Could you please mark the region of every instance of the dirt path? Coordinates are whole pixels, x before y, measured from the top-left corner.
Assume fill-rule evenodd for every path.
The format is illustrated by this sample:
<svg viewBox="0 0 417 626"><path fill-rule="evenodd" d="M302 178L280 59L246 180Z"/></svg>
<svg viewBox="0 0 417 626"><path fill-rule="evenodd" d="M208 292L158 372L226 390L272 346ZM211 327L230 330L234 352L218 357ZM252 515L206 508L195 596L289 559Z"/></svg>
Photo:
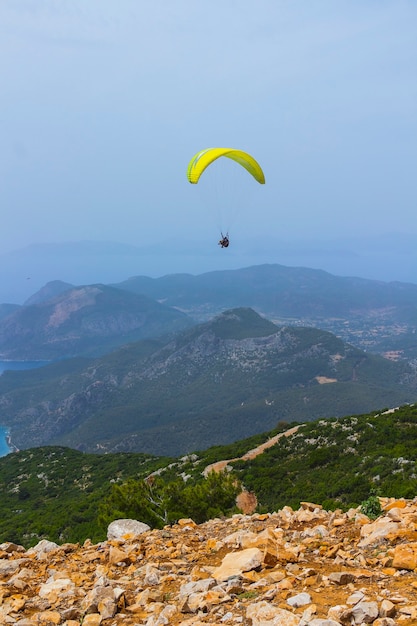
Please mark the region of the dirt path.
<svg viewBox="0 0 417 626"><path fill-rule="evenodd" d="M299 428L301 424L300 424L284 432L278 434L257 447L249 451L242 456L238 458L231 459L219 461L215 463L208 465L204 470L203 475L207 476L209 472L213 471L218 472L224 470L227 465L231 462L240 460L245 461L250 460L263 453L267 449L271 447L277 443L281 437L285 436L287 437L295 433Z"/></svg>

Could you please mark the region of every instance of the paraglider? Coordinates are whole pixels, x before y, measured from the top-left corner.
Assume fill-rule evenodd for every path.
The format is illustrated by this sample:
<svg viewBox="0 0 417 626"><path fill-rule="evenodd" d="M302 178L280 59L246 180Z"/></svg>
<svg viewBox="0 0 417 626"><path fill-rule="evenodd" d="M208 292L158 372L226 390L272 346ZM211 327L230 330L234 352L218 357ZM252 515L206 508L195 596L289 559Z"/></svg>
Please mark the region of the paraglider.
<svg viewBox="0 0 417 626"><path fill-rule="evenodd" d="M224 235L221 232L221 238L218 243L221 247L222 248L227 248L229 245L229 239L228 234Z"/></svg>
<svg viewBox="0 0 417 626"><path fill-rule="evenodd" d="M226 157L236 162L240 165L260 184L265 184L265 177L262 169L258 162L248 153L240 150L229 148L209 148L200 151L193 156L188 165L187 172L187 178L191 184L197 184L204 171L213 163L221 157ZM228 248L230 243L228 233L224 236L221 232L221 238L218 244L223 248Z"/></svg>
<svg viewBox="0 0 417 626"><path fill-rule="evenodd" d="M200 151L193 157L189 163L187 171L187 176L190 183L197 184L204 170L216 160L223 156L231 159L235 161L245 168L255 179L259 184L265 184L265 178L262 169L256 160L249 154L243 151L229 148L210 148Z"/></svg>

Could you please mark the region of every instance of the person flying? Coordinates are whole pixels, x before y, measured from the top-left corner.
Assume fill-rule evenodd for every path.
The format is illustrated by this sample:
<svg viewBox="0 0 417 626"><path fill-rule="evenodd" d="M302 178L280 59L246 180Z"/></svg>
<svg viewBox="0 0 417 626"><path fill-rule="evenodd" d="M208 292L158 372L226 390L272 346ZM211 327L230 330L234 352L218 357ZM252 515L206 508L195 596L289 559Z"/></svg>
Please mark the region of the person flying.
<svg viewBox="0 0 417 626"><path fill-rule="evenodd" d="M230 242L229 241L228 234L224 235L221 232L221 238L218 243L221 247L222 248L226 248L228 247Z"/></svg>

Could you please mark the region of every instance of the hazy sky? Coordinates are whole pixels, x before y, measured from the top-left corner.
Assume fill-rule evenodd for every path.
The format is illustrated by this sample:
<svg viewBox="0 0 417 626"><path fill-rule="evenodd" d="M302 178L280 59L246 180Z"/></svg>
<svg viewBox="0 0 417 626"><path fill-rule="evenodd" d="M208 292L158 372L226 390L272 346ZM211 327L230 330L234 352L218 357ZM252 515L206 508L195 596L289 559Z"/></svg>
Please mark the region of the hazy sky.
<svg viewBox="0 0 417 626"><path fill-rule="evenodd" d="M264 188L252 183L250 196L252 204L238 219L238 236L261 235L308 239L399 232L417 234L416 172L417 160L417 2L413 0L209 0L0 0L0 154L1 252L6 252L32 243L77 240L110 240L139 245L175 236L217 238L217 219L211 216L212 191L196 190L185 180L188 160L200 149L212 146L234 146L251 152L263 166L267 182Z"/></svg>

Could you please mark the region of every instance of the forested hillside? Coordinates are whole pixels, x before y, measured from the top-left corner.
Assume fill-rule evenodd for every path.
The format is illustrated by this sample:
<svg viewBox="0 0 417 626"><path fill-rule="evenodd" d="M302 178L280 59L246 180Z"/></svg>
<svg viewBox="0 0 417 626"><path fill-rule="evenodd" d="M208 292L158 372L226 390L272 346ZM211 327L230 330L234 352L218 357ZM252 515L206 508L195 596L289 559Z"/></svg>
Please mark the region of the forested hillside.
<svg viewBox="0 0 417 626"><path fill-rule="evenodd" d="M225 446L216 446L178 459L132 454L93 455L59 447L42 447L14 453L0 459L0 537L27 545L35 544L41 537L59 541L83 541L88 537L98 541L104 538L108 522L119 517L131 517L158 527L182 517L191 517L198 521L236 511L236 488L252 491L258 502L258 511L275 511L287 505L297 508L302 501L319 503L327 508L347 510L351 506L365 505L368 513L375 512L375 493L382 496L413 498L417 491L417 407L413 405L398 409L301 424L291 435L280 437L275 445L248 461L236 460L276 434L287 432L291 425L282 423L275 430ZM206 479L204 469L214 462L228 460L228 472Z"/></svg>
<svg viewBox="0 0 417 626"><path fill-rule="evenodd" d="M208 322L179 333L170 339L149 340L131 344L95 360L66 360L35 370L23 372L6 372L0 379L0 405L3 423L11 428L13 442L19 449L41 445L63 445L89 452L138 452L175 456L215 444L225 444L275 427L279 421L308 421L321 417L339 417L414 401L417 395L417 371L404 361L396 363L375 355L371 355L345 343L330 333L312 328L278 326L249 309L236 309L225 312Z"/></svg>

